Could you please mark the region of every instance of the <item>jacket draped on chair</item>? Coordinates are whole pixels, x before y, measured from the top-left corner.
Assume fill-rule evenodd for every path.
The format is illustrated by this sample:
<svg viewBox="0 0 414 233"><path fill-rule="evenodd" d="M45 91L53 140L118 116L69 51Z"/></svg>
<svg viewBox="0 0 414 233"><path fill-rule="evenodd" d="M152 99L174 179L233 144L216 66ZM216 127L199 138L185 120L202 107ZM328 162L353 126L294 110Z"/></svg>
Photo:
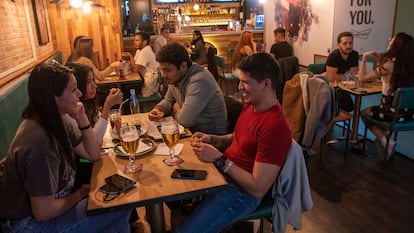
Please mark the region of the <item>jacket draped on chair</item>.
<svg viewBox="0 0 414 233"><path fill-rule="evenodd" d="M313 206L313 204L305 161L301 146L294 140L292 140L292 144L289 150L285 161L279 175L274 184L272 190L272 197L274 200L272 211L272 215L273 233L281 233L285 232L286 226L288 224L292 225L295 229L301 229L301 219L303 213L310 210Z"/></svg>

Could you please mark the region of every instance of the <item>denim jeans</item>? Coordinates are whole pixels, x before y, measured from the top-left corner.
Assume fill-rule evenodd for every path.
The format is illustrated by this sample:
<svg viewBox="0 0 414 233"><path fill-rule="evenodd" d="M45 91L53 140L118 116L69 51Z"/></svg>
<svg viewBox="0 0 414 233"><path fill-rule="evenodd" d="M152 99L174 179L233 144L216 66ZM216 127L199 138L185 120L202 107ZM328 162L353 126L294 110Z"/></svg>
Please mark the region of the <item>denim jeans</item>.
<svg viewBox="0 0 414 233"><path fill-rule="evenodd" d="M207 193L203 198L200 204L185 222L174 231L178 233L215 233L219 232L235 221L255 210L262 200L251 195L235 184L229 184L230 187L217 192Z"/></svg>
<svg viewBox="0 0 414 233"><path fill-rule="evenodd" d="M86 216L86 211L87 199L84 199L75 206L62 215L47 221L37 221L31 217L29 217L19 220L12 220L2 223L3 232L18 233L22 233L29 232L33 233L40 232L44 233L48 232L52 233L77 232L81 233L86 232L91 233L95 232L122 233L130 233L129 220L131 209L127 209L114 212L110 212L98 215L90 216Z"/></svg>

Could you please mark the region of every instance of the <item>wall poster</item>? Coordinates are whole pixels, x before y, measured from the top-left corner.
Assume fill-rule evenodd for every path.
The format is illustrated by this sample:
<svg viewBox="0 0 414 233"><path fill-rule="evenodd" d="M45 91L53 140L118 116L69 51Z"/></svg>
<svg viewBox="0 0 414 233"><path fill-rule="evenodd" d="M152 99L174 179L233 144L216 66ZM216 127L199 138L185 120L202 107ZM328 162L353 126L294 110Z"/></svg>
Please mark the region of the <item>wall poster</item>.
<svg viewBox="0 0 414 233"><path fill-rule="evenodd" d="M392 37L393 29L396 0L336 0L334 10L334 24L332 48L337 48L337 43L336 39L338 34L344 31L349 31L353 33L354 37L354 50L358 51L360 54L366 51L373 50L380 52L385 51L388 45L388 39Z"/></svg>
<svg viewBox="0 0 414 233"><path fill-rule="evenodd" d="M48 43L49 41L48 31L47 27L46 16L44 6L42 0L32 0L32 3L35 21L36 28L39 44L39 45L43 45Z"/></svg>

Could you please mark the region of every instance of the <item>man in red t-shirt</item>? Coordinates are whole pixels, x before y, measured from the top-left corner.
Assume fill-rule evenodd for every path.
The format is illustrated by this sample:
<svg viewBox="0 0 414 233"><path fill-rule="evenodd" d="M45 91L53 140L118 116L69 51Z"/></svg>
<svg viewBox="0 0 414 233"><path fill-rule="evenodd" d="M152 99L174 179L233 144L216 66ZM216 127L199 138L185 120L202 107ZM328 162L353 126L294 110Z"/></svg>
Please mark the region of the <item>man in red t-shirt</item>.
<svg viewBox="0 0 414 233"><path fill-rule="evenodd" d="M238 88L242 93L245 104L236 124L234 133L220 136L204 134L197 132L193 134L193 149L195 154L201 161L211 162L226 175L230 184L229 188L213 193L208 193L203 199L199 206L186 222L177 228L174 232L219 232L231 223L255 210L276 179L292 142L291 132L284 112L276 96L276 85L280 82L279 67L272 55L265 53L258 53L247 57L239 64L240 74L239 78L240 82ZM224 149L224 153L219 151Z"/></svg>

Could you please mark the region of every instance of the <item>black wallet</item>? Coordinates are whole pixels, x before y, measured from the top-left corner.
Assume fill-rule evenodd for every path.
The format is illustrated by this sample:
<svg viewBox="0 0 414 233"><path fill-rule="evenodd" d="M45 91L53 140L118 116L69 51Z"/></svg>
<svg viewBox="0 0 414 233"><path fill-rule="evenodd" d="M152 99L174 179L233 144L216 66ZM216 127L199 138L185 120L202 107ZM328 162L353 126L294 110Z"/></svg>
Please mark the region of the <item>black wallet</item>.
<svg viewBox="0 0 414 233"><path fill-rule="evenodd" d="M114 174L104 179L106 184L102 186L99 190L107 194L119 194L127 191L135 186L136 182L130 179L125 177L118 174Z"/></svg>

